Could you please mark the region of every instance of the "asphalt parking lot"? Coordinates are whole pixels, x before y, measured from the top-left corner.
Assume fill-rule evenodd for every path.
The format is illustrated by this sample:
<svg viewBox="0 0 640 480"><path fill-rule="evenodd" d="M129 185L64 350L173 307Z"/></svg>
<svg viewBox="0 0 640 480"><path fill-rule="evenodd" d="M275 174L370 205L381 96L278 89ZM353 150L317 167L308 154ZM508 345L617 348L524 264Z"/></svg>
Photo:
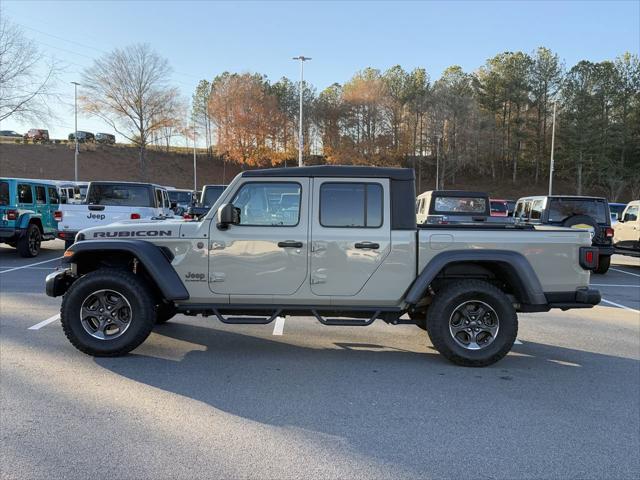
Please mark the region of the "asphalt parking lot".
<svg viewBox="0 0 640 480"><path fill-rule="evenodd" d="M310 318L291 318L267 326L228 326L210 318L180 316L156 329L143 346L124 358L94 359L75 350L66 339L56 318L60 301L43 295L44 277L55 268L63 251L61 241L43 243L43 252L35 259L20 259L11 248L0 247L0 436L0 473L2 478L400 478L639 478L640 469L640 261L616 256L609 274L592 276L592 284L601 290L604 302L594 309L521 315L519 342L505 359L490 368L472 369L453 366L432 350L425 333L413 325L389 326L379 321L368 327L325 327Z"/></svg>

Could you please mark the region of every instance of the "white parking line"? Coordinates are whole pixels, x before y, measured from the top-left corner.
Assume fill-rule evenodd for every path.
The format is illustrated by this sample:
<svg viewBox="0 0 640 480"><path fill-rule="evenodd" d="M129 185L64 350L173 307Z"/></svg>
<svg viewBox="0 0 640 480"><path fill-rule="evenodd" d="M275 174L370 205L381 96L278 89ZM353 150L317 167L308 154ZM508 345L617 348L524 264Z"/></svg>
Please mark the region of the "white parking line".
<svg viewBox="0 0 640 480"><path fill-rule="evenodd" d="M640 310L638 310L628 307L624 305L620 304L607 300L603 298L601 301L608 304L627 310L638 313L640 313Z"/></svg>
<svg viewBox="0 0 640 480"><path fill-rule="evenodd" d="M638 277L640 277L640 274L638 274L614 268L610 268L610 270L631 275Z"/></svg>
<svg viewBox="0 0 640 480"><path fill-rule="evenodd" d="M273 335L282 335L285 323L285 318L283 317L277 317L275 321L275 327L274 325Z"/></svg>
<svg viewBox="0 0 640 480"><path fill-rule="evenodd" d="M57 257L52 259L39 262L23 266L7 269L9 270L0 271L0 274L2 274L18 270L35 266L64 258L61 256L62 257Z"/></svg>
<svg viewBox="0 0 640 480"><path fill-rule="evenodd" d="M30 330L38 330L43 327L60 319L60 316L61 315L57 314L47 319L28 328Z"/></svg>
<svg viewBox="0 0 640 480"><path fill-rule="evenodd" d="M591 286L606 287L617 287L636 288L640 288L640 284L638 285L632 285L612 284L591 284Z"/></svg>

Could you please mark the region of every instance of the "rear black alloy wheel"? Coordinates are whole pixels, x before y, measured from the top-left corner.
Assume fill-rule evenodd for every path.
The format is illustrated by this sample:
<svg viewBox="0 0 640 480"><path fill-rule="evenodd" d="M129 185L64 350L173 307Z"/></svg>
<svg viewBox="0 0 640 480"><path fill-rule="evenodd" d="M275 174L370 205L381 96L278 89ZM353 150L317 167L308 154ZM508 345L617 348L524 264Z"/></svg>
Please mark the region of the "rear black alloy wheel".
<svg viewBox="0 0 640 480"><path fill-rule="evenodd" d="M495 339L499 330L499 317L493 308L486 303L478 300L470 300L463 303L456 307L452 313L449 320L449 330L451 335L458 344L464 348L470 350L480 350L490 345Z"/></svg>
<svg viewBox="0 0 640 480"><path fill-rule="evenodd" d="M66 336L75 347L85 353L96 356L117 356L126 354L140 345L149 335L154 325L156 312L153 294L143 279L129 271L110 268L103 268L87 274L75 281L64 295L61 308L61 322Z"/></svg>
<svg viewBox="0 0 640 480"><path fill-rule="evenodd" d="M16 246L21 257L30 258L37 256L40 250L41 242L41 235L40 230L36 224L30 224L27 229L24 236L19 239Z"/></svg>
<svg viewBox="0 0 640 480"><path fill-rule="evenodd" d="M427 332L435 348L449 360L459 365L477 367L488 366L500 360L510 351L516 338L518 326L516 313L512 303L505 293L492 284L479 280L465 280L442 287L435 295L427 316Z"/></svg>

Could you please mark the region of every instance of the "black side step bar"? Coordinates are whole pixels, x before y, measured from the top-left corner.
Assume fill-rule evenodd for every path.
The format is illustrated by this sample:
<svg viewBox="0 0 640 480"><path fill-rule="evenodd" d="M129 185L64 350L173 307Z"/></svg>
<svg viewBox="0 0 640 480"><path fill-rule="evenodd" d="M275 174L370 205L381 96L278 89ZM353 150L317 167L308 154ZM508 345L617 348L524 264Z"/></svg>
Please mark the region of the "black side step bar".
<svg viewBox="0 0 640 480"><path fill-rule="evenodd" d="M213 312L216 316L222 323L229 324L256 324L265 325L270 323L278 317L283 309L278 309L274 311L270 317L226 317L219 312L219 310L214 308Z"/></svg>
<svg viewBox="0 0 640 480"><path fill-rule="evenodd" d="M369 319L333 319L325 318L320 315L317 310L313 309L312 308L311 312L321 324L328 326L367 326L372 324L378 317L381 313L381 310L376 310L373 314Z"/></svg>

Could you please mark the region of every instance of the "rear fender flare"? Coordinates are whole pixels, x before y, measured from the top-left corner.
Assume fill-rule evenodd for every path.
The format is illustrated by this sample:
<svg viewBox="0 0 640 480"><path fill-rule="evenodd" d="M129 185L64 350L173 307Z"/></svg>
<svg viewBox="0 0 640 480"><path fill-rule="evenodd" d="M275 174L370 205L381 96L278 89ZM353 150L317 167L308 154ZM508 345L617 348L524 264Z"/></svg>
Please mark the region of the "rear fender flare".
<svg viewBox="0 0 640 480"><path fill-rule="evenodd" d="M518 252L502 250L453 250L440 253L429 262L410 287L405 298L406 303L410 305L416 305L425 295L429 286L439 273L449 264L463 262L477 262L487 264L497 264L506 273L518 300L524 304L537 305L544 305L548 303L540 282L532 266L525 256Z"/></svg>
<svg viewBox="0 0 640 480"><path fill-rule="evenodd" d="M164 298L169 301L188 300L189 293L167 257L157 245L141 240L115 240L90 240L78 242L68 248L63 261L67 263L81 263L84 256L114 252L122 252L130 254L136 258L144 267L161 292Z"/></svg>

